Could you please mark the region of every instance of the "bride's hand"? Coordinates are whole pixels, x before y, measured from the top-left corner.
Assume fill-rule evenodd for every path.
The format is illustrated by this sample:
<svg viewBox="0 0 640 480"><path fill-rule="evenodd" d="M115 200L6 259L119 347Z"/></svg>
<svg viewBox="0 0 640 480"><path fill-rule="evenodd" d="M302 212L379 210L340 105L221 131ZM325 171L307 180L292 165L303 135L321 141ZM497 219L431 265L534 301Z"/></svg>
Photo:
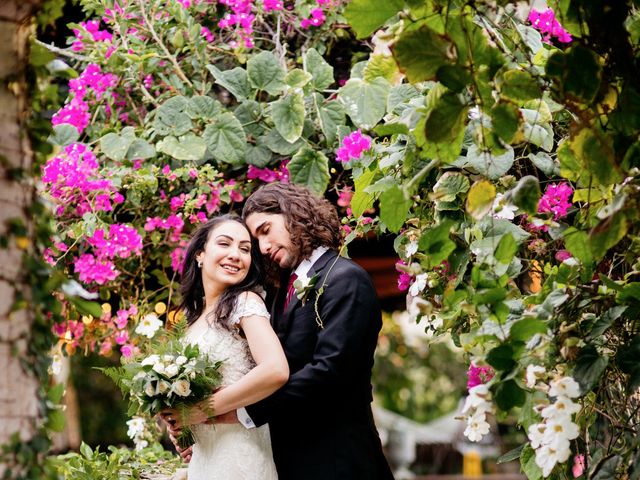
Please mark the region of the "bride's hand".
<svg viewBox="0 0 640 480"><path fill-rule="evenodd" d="M206 401L194 405L184 410L180 411L176 409L167 409L160 412L160 416L170 429L174 430L178 430L185 426L205 423L210 418L210 414L207 412L208 406Z"/></svg>

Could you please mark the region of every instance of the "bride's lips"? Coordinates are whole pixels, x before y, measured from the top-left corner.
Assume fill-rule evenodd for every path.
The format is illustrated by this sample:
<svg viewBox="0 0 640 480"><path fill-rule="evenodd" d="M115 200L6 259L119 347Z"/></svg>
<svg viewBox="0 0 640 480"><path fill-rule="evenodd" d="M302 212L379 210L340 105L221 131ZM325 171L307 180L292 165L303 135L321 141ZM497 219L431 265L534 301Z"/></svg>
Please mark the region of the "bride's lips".
<svg viewBox="0 0 640 480"><path fill-rule="evenodd" d="M240 266L229 264L220 264L221 268L226 272L230 274L235 274L240 272L241 270Z"/></svg>

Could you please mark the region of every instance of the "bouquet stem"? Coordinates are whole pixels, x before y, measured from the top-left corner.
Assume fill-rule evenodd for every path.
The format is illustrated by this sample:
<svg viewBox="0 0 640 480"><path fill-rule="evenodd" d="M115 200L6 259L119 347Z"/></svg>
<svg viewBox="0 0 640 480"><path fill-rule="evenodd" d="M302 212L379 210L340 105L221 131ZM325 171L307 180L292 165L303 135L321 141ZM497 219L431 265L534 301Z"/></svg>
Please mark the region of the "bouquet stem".
<svg viewBox="0 0 640 480"><path fill-rule="evenodd" d="M188 427L184 427L181 431L177 438L176 437L177 445L182 449L187 448L195 444L195 439L192 430Z"/></svg>

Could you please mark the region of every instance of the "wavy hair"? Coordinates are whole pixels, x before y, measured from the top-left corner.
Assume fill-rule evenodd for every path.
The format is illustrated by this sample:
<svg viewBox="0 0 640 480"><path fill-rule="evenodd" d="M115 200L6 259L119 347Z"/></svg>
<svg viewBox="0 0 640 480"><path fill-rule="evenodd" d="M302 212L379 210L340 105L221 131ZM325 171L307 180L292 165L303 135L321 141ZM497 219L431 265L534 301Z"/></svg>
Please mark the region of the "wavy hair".
<svg viewBox="0 0 640 480"><path fill-rule="evenodd" d="M304 187L299 185L280 183L274 182L261 187L248 197L244 206L242 213L244 220L254 213L282 214L293 244L298 248L301 259L308 257L316 247L322 246L337 249L340 243L340 224L337 212L333 205L323 197L317 196Z"/></svg>
<svg viewBox="0 0 640 480"><path fill-rule="evenodd" d="M212 232L221 224L231 221L237 222L249 231L245 223L238 215L226 214L210 219L199 227L193 235L186 248L179 290L182 298L178 310L185 313L188 325L193 324L201 315L205 307L205 295L201 268L197 266L196 256L204 250ZM249 270L246 276L240 283L229 287L221 294L214 311L214 321L230 329L229 320L239 294L245 291L255 291L260 287L263 276L262 258L256 240L251 236L251 262Z"/></svg>

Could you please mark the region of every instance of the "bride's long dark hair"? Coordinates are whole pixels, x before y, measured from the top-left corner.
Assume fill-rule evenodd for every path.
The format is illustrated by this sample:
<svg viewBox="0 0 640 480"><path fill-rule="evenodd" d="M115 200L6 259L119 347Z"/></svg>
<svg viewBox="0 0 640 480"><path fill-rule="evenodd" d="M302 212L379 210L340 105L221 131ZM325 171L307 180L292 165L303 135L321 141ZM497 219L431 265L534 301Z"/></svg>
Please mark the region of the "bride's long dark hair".
<svg viewBox="0 0 640 480"><path fill-rule="evenodd" d="M186 249L180 284L180 290L182 301L178 308L185 313L188 325L194 323L201 315L205 307L205 295L201 269L197 264L196 256L204 250L212 231L225 222L233 221L240 224L249 231L243 220L238 216L231 214L226 214L210 219L199 227L193 235ZM226 289L220 297L214 311L213 320L228 328L232 328L229 322L238 295L245 291L255 291L260 287L263 275L262 258L256 241L252 236L251 261L249 270L245 278L241 282Z"/></svg>

